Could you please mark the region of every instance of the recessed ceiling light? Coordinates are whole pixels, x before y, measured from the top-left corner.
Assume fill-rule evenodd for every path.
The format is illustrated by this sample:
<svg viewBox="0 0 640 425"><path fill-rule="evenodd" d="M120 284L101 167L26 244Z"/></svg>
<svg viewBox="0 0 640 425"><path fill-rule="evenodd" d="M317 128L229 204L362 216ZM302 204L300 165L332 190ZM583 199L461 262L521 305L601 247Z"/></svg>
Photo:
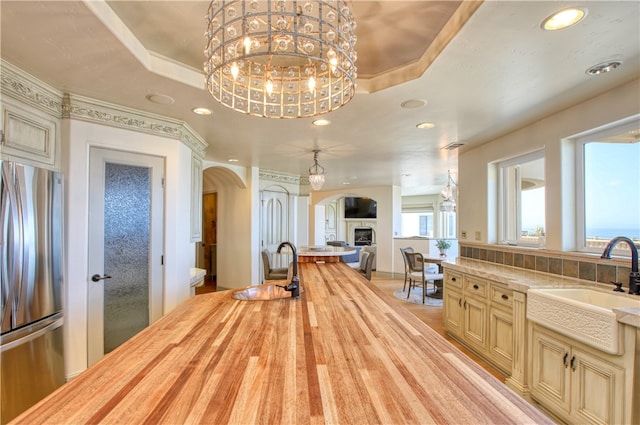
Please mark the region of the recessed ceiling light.
<svg viewBox="0 0 640 425"><path fill-rule="evenodd" d="M212 113L212 111L210 109L203 107L197 107L192 109L192 112L198 115L204 115L202 116L211 115Z"/></svg>
<svg viewBox="0 0 640 425"><path fill-rule="evenodd" d="M326 126L330 124L331 123L329 120L325 119L317 119L312 122L313 125L318 126Z"/></svg>
<svg viewBox="0 0 640 425"><path fill-rule="evenodd" d="M226 161L231 162L238 162L239 160L235 158L230 158Z"/></svg>
<svg viewBox="0 0 640 425"><path fill-rule="evenodd" d="M545 19L541 24L541 28L548 31L553 31L567 28L576 24L585 18L588 13L588 9L581 7L570 7L556 12Z"/></svg>
<svg viewBox="0 0 640 425"><path fill-rule="evenodd" d="M414 109L422 107L426 105L427 101L426 100L418 99L411 99L405 101L401 103L401 107L407 109Z"/></svg>
<svg viewBox="0 0 640 425"><path fill-rule="evenodd" d="M431 129L435 127L435 124L430 122L424 122L416 125L417 128L424 129Z"/></svg>
<svg viewBox="0 0 640 425"><path fill-rule="evenodd" d="M585 71L588 75L598 75L606 73L612 71L621 65L623 63L620 61L609 61L611 62L606 62L595 65L591 67Z"/></svg>
<svg viewBox="0 0 640 425"><path fill-rule="evenodd" d="M174 99L171 97L167 95L161 94L150 94L146 96L146 99L150 101L151 102L159 104L165 104L165 105L174 103Z"/></svg>

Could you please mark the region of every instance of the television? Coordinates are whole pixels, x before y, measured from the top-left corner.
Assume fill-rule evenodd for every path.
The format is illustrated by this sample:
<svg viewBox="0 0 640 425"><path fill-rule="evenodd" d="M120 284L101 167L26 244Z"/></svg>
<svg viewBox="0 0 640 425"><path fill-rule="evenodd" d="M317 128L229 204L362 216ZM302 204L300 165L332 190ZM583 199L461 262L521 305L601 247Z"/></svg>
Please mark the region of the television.
<svg viewBox="0 0 640 425"><path fill-rule="evenodd" d="M373 219L377 218L377 204L375 200L369 198L357 197L344 197L345 219L360 219L364 218Z"/></svg>

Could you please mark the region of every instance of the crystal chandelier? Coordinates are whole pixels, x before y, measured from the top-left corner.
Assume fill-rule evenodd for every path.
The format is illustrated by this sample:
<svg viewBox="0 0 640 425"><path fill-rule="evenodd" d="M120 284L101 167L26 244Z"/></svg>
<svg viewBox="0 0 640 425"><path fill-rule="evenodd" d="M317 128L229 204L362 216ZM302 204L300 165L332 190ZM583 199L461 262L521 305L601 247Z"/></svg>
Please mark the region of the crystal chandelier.
<svg viewBox="0 0 640 425"><path fill-rule="evenodd" d="M443 198L442 207L444 211L449 212L454 212L456 209L456 203L454 198L451 184L457 185L453 180L451 176L450 170L448 170L448 177L447 186L440 192Z"/></svg>
<svg viewBox="0 0 640 425"><path fill-rule="evenodd" d="M314 154L314 163L309 169L309 181L312 188L317 191L321 189L324 183L325 179L325 170L318 162L318 158L319 150L313 150Z"/></svg>
<svg viewBox="0 0 640 425"><path fill-rule="evenodd" d="M288 118L309 117L330 112L349 102L354 95L356 82L355 22L346 0L307 1L285 0L213 0L208 9L204 68L207 89L216 100L229 108L255 116L275 118Z"/></svg>

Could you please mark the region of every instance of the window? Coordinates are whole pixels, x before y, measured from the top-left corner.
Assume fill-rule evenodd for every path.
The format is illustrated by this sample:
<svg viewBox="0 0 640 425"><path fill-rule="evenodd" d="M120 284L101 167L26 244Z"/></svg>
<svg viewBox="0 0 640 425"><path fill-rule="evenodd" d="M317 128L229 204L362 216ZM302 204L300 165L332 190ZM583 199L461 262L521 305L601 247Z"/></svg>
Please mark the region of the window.
<svg viewBox="0 0 640 425"><path fill-rule="evenodd" d="M414 212L408 213L402 212L402 236L405 237L418 236L429 237L433 237L434 226L433 223L433 212Z"/></svg>
<svg viewBox="0 0 640 425"><path fill-rule="evenodd" d="M577 227L578 247L581 251L601 253L609 240L617 236L625 236L633 240L640 247L640 131L636 122L589 135L578 140L577 151L577 204L578 214ZM624 244L620 244L614 254L630 256L630 251Z"/></svg>
<svg viewBox="0 0 640 425"><path fill-rule="evenodd" d="M546 246L545 221L545 191L544 168L544 151L541 150L498 163L499 173L499 225L500 239L503 243L527 246Z"/></svg>
<svg viewBox="0 0 640 425"><path fill-rule="evenodd" d="M450 212L442 211L440 214L442 226L441 235L442 238L456 238L456 212Z"/></svg>

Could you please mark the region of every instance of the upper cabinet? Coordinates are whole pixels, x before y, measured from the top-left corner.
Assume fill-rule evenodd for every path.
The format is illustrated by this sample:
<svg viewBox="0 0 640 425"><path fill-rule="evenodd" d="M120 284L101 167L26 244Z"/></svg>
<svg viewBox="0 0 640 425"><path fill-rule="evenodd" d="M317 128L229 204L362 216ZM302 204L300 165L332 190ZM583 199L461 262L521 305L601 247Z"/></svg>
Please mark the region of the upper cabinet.
<svg viewBox="0 0 640 425"><path fill-rule="evenodd" d="M58 169L58 157L57 153L59 145L58 141L60 128L59 121L33 108L19 104L6 96L2 104L2 142L0 149L3 159L9 159L28 163L32 165L48 167Z"/></svg>
<svg viewBox="0 0 640 425"><path fill-rule="evenodd" d="M0 106L0 158L6 160L13 160L31 165L60 171L61 99L61 94L54 91L24 73L17 72L14 67L3 61L2 65L2 94Z"/></svg>

